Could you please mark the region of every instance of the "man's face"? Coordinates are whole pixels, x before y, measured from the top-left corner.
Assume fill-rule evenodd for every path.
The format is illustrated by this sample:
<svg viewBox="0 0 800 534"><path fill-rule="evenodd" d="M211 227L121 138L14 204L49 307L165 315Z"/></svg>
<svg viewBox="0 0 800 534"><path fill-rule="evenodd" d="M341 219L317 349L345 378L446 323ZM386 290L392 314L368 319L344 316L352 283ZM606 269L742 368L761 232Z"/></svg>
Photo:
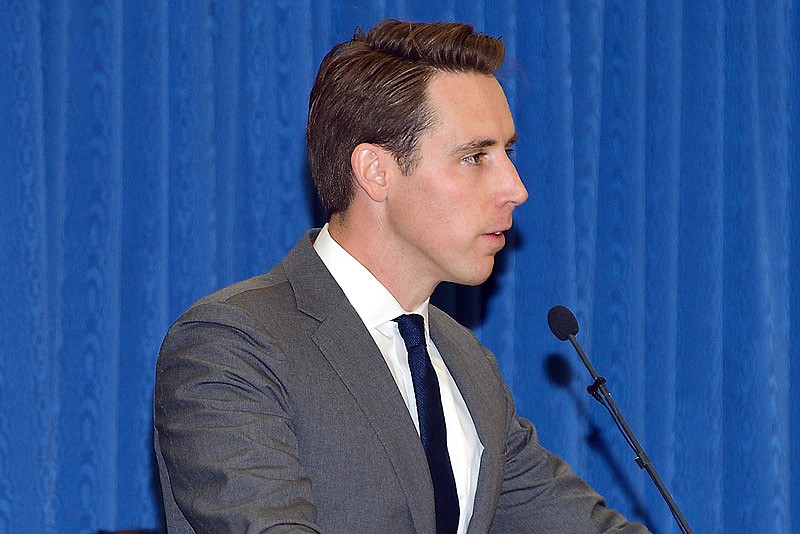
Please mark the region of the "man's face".
<svg viewBox="0 0 800 534"><path fill-rule="evenodd" d="M505 232L512 226L512 210L527 199L528 194L509 156L509 151L516 138L513 120L502 88L493 76L470 73L439 73L428 84L428 101L434 113L433 126L420 137L418 164L410 175L397 177L387 199L388 217L386 230L404 260L397 268L406 269L406 276L412 276L427 285L447 281L470 285L481 284L491 274L495 254L505 246Z"/></svg>

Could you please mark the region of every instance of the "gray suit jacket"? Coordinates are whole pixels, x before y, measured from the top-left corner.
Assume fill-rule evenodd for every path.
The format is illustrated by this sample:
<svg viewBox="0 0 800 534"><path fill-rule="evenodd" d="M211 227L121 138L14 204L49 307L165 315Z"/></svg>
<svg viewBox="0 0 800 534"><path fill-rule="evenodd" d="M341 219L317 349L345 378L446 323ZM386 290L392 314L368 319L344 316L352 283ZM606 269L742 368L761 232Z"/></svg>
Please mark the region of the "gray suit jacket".
<svg viewBox="0 0 800 534"><path fill-rule="evenodd" d="M366 328L312 248L313 230L269 273L235 284L197 302L173 325L165 339L157 365L155 400L155 443L169 533L325 532L330 533L435 533L433 491L423 448L392 376ZM432 306L429 313L431 335L465 399L484 447L469 534L492 532L648 532L603 506L602 500L559 459L539 446L532 424L516 416L514 405L492 354L466 329Z"/></svg>

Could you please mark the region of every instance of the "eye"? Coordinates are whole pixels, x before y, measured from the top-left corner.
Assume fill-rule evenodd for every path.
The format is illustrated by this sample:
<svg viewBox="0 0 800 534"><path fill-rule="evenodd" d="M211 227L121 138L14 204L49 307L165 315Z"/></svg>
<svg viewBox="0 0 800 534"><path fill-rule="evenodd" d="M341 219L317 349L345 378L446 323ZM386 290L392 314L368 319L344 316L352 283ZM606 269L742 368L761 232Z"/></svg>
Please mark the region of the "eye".
<svg viewBox="0 0 800 534"><path fill-rule="evenodd" d="M462 157L462 161L468 164L473 165L481 165L487 156L486 152L479 152L477 153L468 155L463 158Z"/></svg>
<svg viewBox="0 0 800 534"><path fill-rule="evenodd" d="M513 147L509 147L505 149L507 156L511 157L514 153L515 155L515 150Z"/></svg>

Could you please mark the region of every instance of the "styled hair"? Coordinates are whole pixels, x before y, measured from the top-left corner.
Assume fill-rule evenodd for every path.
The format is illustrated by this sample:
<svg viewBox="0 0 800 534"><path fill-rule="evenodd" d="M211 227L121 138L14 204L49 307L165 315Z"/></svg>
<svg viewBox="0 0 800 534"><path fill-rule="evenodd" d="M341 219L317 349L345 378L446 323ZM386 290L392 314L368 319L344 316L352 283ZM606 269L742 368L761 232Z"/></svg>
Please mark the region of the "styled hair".
<svg viewBox="0 0 800 534"><path fill-rule="evenodd" d="M437 72L473 72L491 75L503 64L505 49L500 39L476 32L467 24L446 22L434 23L414 23L386 19L365 33L360 28L351 40L335 46L323 59L310 95L308 120L306 136L310 168L322 205L328 214L347 211L354 194L354 180L350 160L353 149L361 143L371 143L382 147L392 154L404 175L412 172L418 160L418 145L421 134L432 125L433 113L428 104L426 92L429 82Z"/></svg>

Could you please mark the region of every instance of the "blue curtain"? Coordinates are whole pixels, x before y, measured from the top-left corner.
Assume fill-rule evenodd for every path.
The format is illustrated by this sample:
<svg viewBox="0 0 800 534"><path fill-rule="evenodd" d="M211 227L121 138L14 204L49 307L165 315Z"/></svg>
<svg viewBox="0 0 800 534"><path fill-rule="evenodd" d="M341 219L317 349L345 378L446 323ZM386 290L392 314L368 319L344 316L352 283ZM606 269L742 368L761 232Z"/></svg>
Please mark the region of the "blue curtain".
<svg viewBox="0 0 800 534"><path fill-rule="evenodd" d="M264 271L277 262L307 227L323 222L309 179L303 139L307 97L318 63L331 45L387 16L420 20L460 19L505 40L509 57L501 74L521 138L515 160L532 196L517 213L515 234L492 279L481 288L442 287L435 297L495 351L522 413L537 424L542 443L566 459L617 508L660 534L678 532L668 510L606 414L583 390L590 378L569 347L550 335L545 315L555 303L572 307L581 325L580 339L695 532L792 533L800 526L800 367L800 79L800 17L791 0L614 1L418 0L228 1L0 0L0 479L0 532L91 533L101 528L160 528L162 524L151 447L151 403L155 357L167 326L196 298L233 281Z"/></svg>

